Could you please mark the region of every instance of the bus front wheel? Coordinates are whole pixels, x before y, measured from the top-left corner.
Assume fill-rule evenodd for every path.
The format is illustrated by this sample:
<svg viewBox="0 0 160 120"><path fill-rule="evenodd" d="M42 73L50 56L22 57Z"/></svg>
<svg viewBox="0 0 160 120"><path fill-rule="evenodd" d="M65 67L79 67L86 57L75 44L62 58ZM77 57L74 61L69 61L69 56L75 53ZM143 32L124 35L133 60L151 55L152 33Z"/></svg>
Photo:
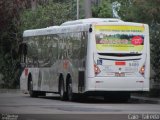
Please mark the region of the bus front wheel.
<svg viewBox="0 0 160 120"><path fill-rule="evenodd" d="M69 83L67 86L67 96L69 101L72 101L73 99L72 84L73 83Z"/></svg>
<svg viewBox="0 0 160 120"><path fill-rule="evenodd" d="M33 89L33 82L31 78L29 80L29 91L30 97L37 97L38 95Z"/></svg>
<svg viewBox="0 0 160 120"><path fill-rule="evenodd" d="M73 101L77 99L76 95L73 93L72 85L72 81L71 77L68 77L66 85L67 94L67 98L69 101Z"/></svg>

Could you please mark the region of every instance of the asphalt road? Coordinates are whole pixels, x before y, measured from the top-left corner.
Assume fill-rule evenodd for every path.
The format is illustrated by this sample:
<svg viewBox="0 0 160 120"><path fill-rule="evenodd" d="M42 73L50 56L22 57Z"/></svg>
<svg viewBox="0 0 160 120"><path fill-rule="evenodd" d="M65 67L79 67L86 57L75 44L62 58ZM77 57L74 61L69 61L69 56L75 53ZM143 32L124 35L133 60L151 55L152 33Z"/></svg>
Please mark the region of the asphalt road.
<svg viewBox="0 0 160 120"><path fill-rule="evenodd" d="M83 102L79 101L74 102L60 101L60 99L58 95L50 95L45 97L35 98L30 98L28 94L24 94L20 92L10 93L0 93L0 112L1 114L0 119L4 120L8 117L13 118L20 120L48 120L52 119L57 120L91 120L103 120L101 119L110 120L125 120L132 119L139 120L146 117L144 115L148 115L155 118L159 120L160 118L160 104L150 104L137 101L132 99L128 102L124 103L118 102L107 102L100 98L90 98Z"/></svg>

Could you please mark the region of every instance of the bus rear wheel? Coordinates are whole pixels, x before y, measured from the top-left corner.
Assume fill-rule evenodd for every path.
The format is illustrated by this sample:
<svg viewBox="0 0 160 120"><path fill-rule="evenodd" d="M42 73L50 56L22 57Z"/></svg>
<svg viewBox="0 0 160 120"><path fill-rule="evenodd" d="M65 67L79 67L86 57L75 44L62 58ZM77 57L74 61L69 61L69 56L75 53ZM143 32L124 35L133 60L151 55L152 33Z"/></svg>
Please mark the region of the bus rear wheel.
<svg viewBox="0 0 160 120"><path fill-rule="evenodd" d="M72 83L69 83L67 86L67 97L69 101L73 101L73 96L72 87Z"/></svg>
<svg viewBox="0 0 160 120"><path fill-rule="evenodd" d="M65 99L66 101L66 95L64 87L64 81L62 80L60 80L60 85L59 89L60 99L64 101Z"/></svg>

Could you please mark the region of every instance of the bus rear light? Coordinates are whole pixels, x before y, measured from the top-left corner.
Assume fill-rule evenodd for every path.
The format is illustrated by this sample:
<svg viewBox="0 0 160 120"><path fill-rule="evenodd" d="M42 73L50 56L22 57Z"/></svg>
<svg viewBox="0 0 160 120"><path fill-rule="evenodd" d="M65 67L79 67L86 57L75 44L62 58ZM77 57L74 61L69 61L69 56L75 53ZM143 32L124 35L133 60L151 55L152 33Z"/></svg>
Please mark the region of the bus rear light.
<svg viewBox="0 0 160 120"><path fill-rule="evenodd" d="M145 66L144 65L140 68L139 73L143 75L144 75L145 71Z"/></svg>
<svg viewBox="0 0 160 120"><path fill-rule="evenodd" d="M94 65L94 69L95 75L99 74L101 71L97 65L95 63Z"/></svg>

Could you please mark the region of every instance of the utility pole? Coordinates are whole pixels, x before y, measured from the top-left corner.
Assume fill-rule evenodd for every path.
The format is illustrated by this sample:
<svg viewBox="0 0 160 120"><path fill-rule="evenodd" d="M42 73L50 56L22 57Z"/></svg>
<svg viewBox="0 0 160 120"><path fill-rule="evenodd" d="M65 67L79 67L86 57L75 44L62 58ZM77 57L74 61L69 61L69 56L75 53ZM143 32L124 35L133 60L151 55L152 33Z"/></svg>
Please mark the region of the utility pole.
<svg viewBox="0 0 160 120"><path fill-rule="evenodd" d="M92 17L91 4L91 0L84 0L84 4L85 14L85 18L91 18Z"/></svg>
<svg viewBox="0 0 160 120"><path fill-rule="evenodd" d="M77 0L77 19L79 19L79 0Z"/></svg>

